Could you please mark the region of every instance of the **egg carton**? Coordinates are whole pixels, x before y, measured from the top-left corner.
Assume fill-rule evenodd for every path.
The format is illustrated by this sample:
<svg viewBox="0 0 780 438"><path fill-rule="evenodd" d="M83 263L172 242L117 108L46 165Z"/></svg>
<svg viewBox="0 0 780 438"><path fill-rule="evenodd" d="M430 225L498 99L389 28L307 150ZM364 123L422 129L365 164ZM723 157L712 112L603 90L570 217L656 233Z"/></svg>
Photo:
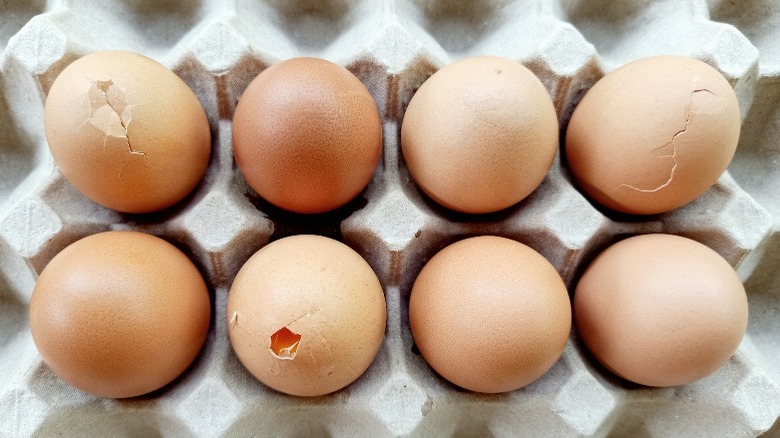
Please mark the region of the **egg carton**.
<svg viewBox="0 0 780 438"><path fill-rule="evenodd" d="M481 0L470 2L435 0L198 0L7 0L0 3L0 368L0 436L454 436L780 436L780 150L780 3L772 0L627 0ZM589 88L606 73L631 60L658 54L682 54L704 60L725 75L739 96L743 122L739 147L729 170L699 199L670 213L644 218L615 215L592 205L575 187L559 156L540 187L519 205L495 214L472 216L447 211L426 198L413 183L400 151L400 128L406 106L417 88L436 70L467 55L500 55L523 63L541 79L553 98L563 134L573 108ZM410 287L425 262L442 247L468 235L497 234L529 244L554 264L571 290L585 266L606 246L628 235L664 231L691 237L710 246L736 267L747 288L750 316L747 334L734 357L713 375L690 385L661 389L644 388L618 379L592 360L574 330L562 356L549 372L527 387L504 394L484 395L461 390L434 374L414 347L407 319ZM51 372L38 355L29 330L28 307L36 276L54 255L83 236L110 229L134 229L158 235L177 245L193 259L210 285L214 314L206 345L190 369L171 384L151 394L126 400L99 399L70 387ZM162 212L144 215L119 214L89 201L68 184L55 165L43 132L44 99L55 78L70 62L89 52L108 49L132 50L161 61L187 82L204 106L212 132L213 155L203 182L184 201ZM387 333L376 360L362 377L337 393L315 398L293 398L266 388L243 368L229 345L225 312L228 290L237 271L250 255L274 238L300 233L322 234L344 241L367 259L384 285L388 309ZM237 101L249 82L267 66L297 56L319 56L345 66L364 82L377 102L384 128L383 156L369 185L357 199L328 215L304 216L282 212L258 198L239 173L231 151L231 121Z"/></svg>

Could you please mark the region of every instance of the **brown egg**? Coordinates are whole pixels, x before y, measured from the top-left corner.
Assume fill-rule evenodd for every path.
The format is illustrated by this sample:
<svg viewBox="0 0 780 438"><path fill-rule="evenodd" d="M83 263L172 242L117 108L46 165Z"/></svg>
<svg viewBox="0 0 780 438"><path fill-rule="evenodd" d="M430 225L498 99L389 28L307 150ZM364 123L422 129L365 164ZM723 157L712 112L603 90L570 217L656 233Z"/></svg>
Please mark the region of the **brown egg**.
<svg viewBox="0 0 780 438"><path fill-rule="evenodd" d="M339 390L357 379L372 363L382 342L386 324L386 305L382 288L372 269L360 255L347 246L333 239L311 235L299 235L281 239L264 247L249 259L239 272L231 288L227 306L228 328L232 346L242 364L261 382L281 392L299 396L317 396Z"/></svg>
<svg viewBox="0 0 780 438"><path fill-rule="evenodd" d="M98 396L121 398L141 395L162 387L180 375L194 360L206 340L210 319L210 300L205 282L193 263L178 249L162 239L138 232L112 231L89 236L70 245L51 260L38 279L30 303L30 326L35 343L44 361L53 372L75 387Z"/></svg>
<svg viewBox="0 0 780 438"><path fill-rule="evenodd" d="M55 160L66 179L83 194L97 203L122 212L144 213L163 209L181 200L192 191L204 174L210 157L210 130L205 113L194 93L180 78L161 64L144 56L129 52L107 51L89 54L75 61L62 71L52 86L47 97L44 117L47 140Z"/></svg>
<svg viewBox="0 0 780 438"><path fill-rule="evenodd" d="M676 56L657 56L631 62L606 75L590 89L573 113L566 134L566 157L572 174L583 191L595 201L613 210L633 214L652 214L666 212L690 202L711 187L725 170L735 152L740 132L740 112L736 95L724 77L712 67L698 60Z"/></svg>
<svg viewBox="0 0 780 438"><path fill-rule="evenodd" d="M510 391L525 386L543 375L555 362L561 354L567 341L571 325L571 307L566 287L554 267L536 251L513 240L491 236L482 236L459 241L441 250L423 268L413 286L409 306L410 329L419 351L431 367L447 380L468 390L490 393Z"/></svg>
<svg viewBox="0 0 780 438"><path fill-rule="evenodd" d="M411 100L404 116L401 134L403 156L413 178L422 191L438 203L450 209L466 213L490 213L509 207L527 197L541 183L551 166L558 147L558 119L548 92L536 76L521 64L500 57L474 57L458 61L438 71L423 84Z"/></svg>
<svg viewBox="0 0 780 438"><path fill-rule="evenodd" d="M335 209L347 203L360 193L370 181L380 156L382 141L381 123L375 102L364 85L345 68L325 60L312 58L298 58L285 61L270 67L253 80L244 92L236 108L233 123L233 144L236 161L247 182L261 197L280 208L299 213L320 213Z"/></svg>
<svg viewBox="0 0 780 438"><path fill-rule="evenodd" d="M748 305L744 288L731 266L713 250L691 239L665 234L649 234L630 238L613 245L597 257L587 269L576 288L574 299L574 314L578 333L596 359L612 372L630 381L644 385L662 387L687 384L713 373L733 355L745 333L748 317Z"/></svg>

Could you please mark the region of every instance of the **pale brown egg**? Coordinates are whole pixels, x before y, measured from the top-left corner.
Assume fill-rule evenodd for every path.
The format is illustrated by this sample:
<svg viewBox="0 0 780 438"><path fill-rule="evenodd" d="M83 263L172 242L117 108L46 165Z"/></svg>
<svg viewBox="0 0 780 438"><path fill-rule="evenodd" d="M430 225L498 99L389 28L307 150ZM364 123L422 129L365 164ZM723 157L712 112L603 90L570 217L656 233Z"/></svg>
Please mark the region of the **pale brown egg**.
<svg viewBox="0 0 780 438"><path fill-rule="evenodd" d="M734 354L745 332L748 319L748 306L745 290L732 267L713 250L693 240L667 234L651 234L629 238L611 246L596 258L586 270L575 291L573 307L577 331L594 357L612 372L630 381L644 385L662 387L687 384L713 373Z"/></svg>
<svg viewBox="0 0 780 438"><path fill-rule="evenodd" d="M356 251L335 240L315 235L297 235L272 242L253 255L240 270L230 290L227 307L228 329L232 346L242 364L261 382L279 391L296 396L315 396L334 392L348 385L364 373L375 358L383 339L386 323L386 305L382 286L368 263Z"/></svg>
<svg viewBox="0 0 780 438"><path fill-rule="evenodd" d="M162 239L143 233L124 231L112 231L89 236L70 245L52 259L38 278L30 303L30 326L35 343L44 361L54 373L75 387L98 396L121 398L141 395L163 387L182 373L195 359L206 339L210 321L210 298L205 282L193 263L178 249Z"/></svg>
<svg viewBox="0 0 780 438"><path fill-rule="evenodd" d="M591 88L574 111L567 129L565 150L569 168L577 183L587 195L601 205L620 212L635 214L652 214L665 212L687 204L711 187L726 169L735 152L740 132L740 109L735 93L727 81L717 70L698 60L677 56L657 56L631 62L606 75Z"/></svg>
<svg viewBox="0 0 780 438"><path fill-rule="evenodd" d="M160 63L139 54L117 51L105 51L86 55L66 67L54 82L47 96L44 115L46 137L55 160L66 179L84 195L103 206L123 212L142 213L160 210L178 202L191 192L203 176L209 161L211 149L210 131L206 115L197 98L184 81Z"/></svg>
<svg viewBox="0 0 780 438"><path fill-rule="evenodd" d="M529 384L545 373L556 361L565 347L571 327L571 307L566 287L555 268L540 254L519 242L495 236L480 236L459 241L441 250L425 265L414 283L409 304L410 327L416 345L428 364L444 378L457 385L473 391L495 393L514 390Z"/></svg>
<svg viewBox="0 0 780 438"><path fill-rule="evenodd" d="M364 85L347 69L326 60L311 58L297 58L285 61L268 68L252 81L242 95L236 108L233 123L233 145L236 162L247 183L263 198L275 206L297 213L321 213L335 209L347 203L360 193L371 179L380 157L382 142L382 128L376 103Z"/></svg>
<svg viewBox="0 0 780 438"><path fill-rule="evenodd" d="M473 57L461 60L439 70L426 81L413 96L403 119L401 138L403 156L411 175L421 190L436 202L450 209L466 213L490 213L514 205L532 193L543 180L552 164L558 147L558 120L549 94L538 78L521 64L499 57Z"/></svg>

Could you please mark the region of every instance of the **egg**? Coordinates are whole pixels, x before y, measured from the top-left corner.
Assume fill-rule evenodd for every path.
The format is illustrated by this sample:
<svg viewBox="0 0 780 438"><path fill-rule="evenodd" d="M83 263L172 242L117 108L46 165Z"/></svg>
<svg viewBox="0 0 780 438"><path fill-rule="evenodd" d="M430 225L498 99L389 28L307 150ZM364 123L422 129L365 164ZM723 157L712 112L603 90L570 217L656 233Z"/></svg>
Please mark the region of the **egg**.
<svg viewBox="0 0 780 438"><path fill-rule="evenodd" d="M297 58L281 62L268 68L252 81L242 95L236 108L233 123L233 146L236 162L247 183L265 200L280 208L297 213L321 213L336 209L356 197L369 183L379 160L382 143L382 129L377 106L367 89L353 74L343 67L323 59Z"/></svg>
<svg viewBox="0 0 780 438"><path fill-rule="evenodd" d="M490 213L512 206L528 196L542 182L553 162L558 146L558 122L554 106L546 89L537 77L521 64L499 57L473 57L458 61L439 70L426 81L413 96L404 115L401 133L402 152L407 167L417 186L429 197L446 208L465 213Z"/></svg>
<svg viewBox="0 0 780 438"><path fill-rule="evenodd" d="M740 131L740 111L736 96L728 82L717 70L698 60L679 56L657 56L638 60L627 64L606 75L591 88L574 110L566 132L565 151L569 169L579 187L594 201L612 210L632 214L653 214L666 212L689 203L711 187L726 169L736 150Z"/></svg>
<svg viewBox="0 0 780 438"><path fill-rule="evenodd" d="M609 370L625 379L642 385L662 387L688 384L713 373L734 354L744 336L748 319L748 304L744 288L731 266L713 250L695 241L683 237L663 234L652 234L632 237L614 244L598 256L586 269L575 290L573 307L577 332L595 358Z"/></svg>
<svg viewBox="0 0 780 438"><path fill-rule="evenodd" d="M230 290L227 306L228 328L231 343L236 354L247 370L263 383L278 391L297 396L315 396L334 392L348 385L364 373L375 358L383 339L386 325L386 304L381 284L368 263L356 252L344 244L329 238L312 235L296 235L272 242L255 253L239 271Z"/></svg>
<svg viewBox="0 0 780 438"><path fill-rule="evenodd" d="M492 236L480 236L463 240L447 246L428 261L414 282L409 303L409 322L415 344L428 364L443 377L456 385L476 392L495 393L515 390L531 383L553 366L565 347L571 327L571 307L566 287L555 268L542 256L531 248L510 239Z"/></svg>
<svg viewBox="0 0 780 438"><path fill-rule="evenodd" d="M195 359L206 339L210 321L210 298L205 282L193 263L178 249L162 239L143 233L127 231L112 231L89 236L75 242L56 255L39 275L30 302L30 327L34 341L43 360L54 373L77 388L97 396L120 398L142 395L163 387L181 374Z"/></svg>
<svg viewBox="0 0 780 438"><path fill-rule="evenodd" d="M206 115L197 98L185 82L160 63L139 54L117 51L106 51L89 54L71 63L55 80L46 98L44 121L46 136L52 155L65 178L86 197L108 208L129 213L145 213L159 210L177 203L193 190L205 173L211 154L210 130Z"/></svg>

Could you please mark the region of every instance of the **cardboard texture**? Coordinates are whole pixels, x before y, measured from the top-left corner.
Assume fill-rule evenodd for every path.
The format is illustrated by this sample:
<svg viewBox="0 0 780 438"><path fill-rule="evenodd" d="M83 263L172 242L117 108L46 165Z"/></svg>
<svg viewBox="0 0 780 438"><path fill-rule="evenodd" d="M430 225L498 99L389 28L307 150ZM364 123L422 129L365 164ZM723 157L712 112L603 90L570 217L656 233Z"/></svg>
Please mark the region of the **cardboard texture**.
<svg viewBox="0 0 780 438"><path fill-rule="evenodd" d="M358 1L136 0L102 2L95 0L6 1L0 4L0 371L0 435L5 436L425 436L780 436L780 84L780 3L770 0L729 1L483 0L468 2L397 0ZM467 55L501 55L522 63L537 74L552 95L563 135L570 114L587 89L607 72L633 59L656 54L686 54L707 62L725 75L738 93L743 115L742 135L734 162L716 185L693 203L669 213L639 220L600 212L575 188L560 156L540 187L529 198L504 212L478 217L453 214L424 197L412 181L400 154L399 131L404 111L415 90L437 69ZM751 311L748 332L735 356L716 373L692 385L663 389L640 388L616 378L591 360L574 330L561 358L547 374L526 388L501 395L477 395L457 388L437 376L413 349L407 309L411 284L425 261L445 245L468 235L497 234L529 244L554 264L571 290L585 265L606 246L623 237L646 232L667 232L690 237L712 247L736 267L747 288ZM86 235L110 229L135 229L164 237L185 251L203 272L213 295L213 320L206 346L191 368L176 381L151 395L125 400L98 399L67 386L45 366L34 347L28 324L28 304L37 273L66 245ZM53 81L66 65L88 52L110 49L133 50L163 62L187 82L206 109L213 137L213 154L205 178L190 197L166 211L147 215L126 215L110 211L82 197L59 173L47 146L43 126L43 103ZM346 242L369 261L385 288L389 316L386 337L375 362L361 378L340 392L312 399L288 397L264 387L241 366L227 340L225 305L231 281L245 260L271 239L298 233L324 234ZM234 162L231 147L231 121L237 100L250 81L269 65L296 56L320 56L347 67L364 82L377 102L384 125L384 154L369 186L355 201L332 213L307 218L282 212L262 201L245 183Z"/></svg>

